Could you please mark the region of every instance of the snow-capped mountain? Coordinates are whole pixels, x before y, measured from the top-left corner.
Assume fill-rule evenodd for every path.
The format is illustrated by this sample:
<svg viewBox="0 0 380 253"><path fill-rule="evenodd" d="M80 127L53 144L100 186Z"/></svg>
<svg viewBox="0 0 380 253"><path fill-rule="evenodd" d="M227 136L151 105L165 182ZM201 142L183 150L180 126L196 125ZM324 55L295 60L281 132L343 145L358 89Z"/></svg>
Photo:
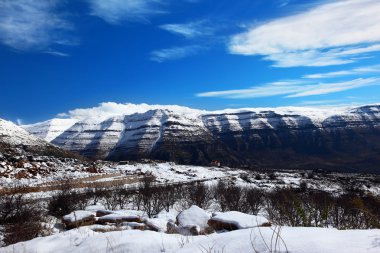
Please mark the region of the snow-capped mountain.
<svg viewBox="0 0 380 253"><path fill-rule="evenodd" d="M30 155L43 155L61 157L78 157L78 156L66 150L60 148L50 143L43 139L31 134L21 127L11 122L6 120L0 119L0 153L11 153L15 155L27 154Z"/></svg>
<svg viewBox="0 0 380 253"><path fill-rule="evenodd" d="M62 119L57 118L46 121L35 124L28 125L24 127L27 131L38 137L43 139L49 142L53 141L56 138L69 128L73 126L78 120L74 119Z"/></svg>
<svg viewBox="0 0 380 253"><path fill-rule="evenodd" d="M0 119L0 142L10 145L15 146L21 145L30 146L39 146L43 147L48 145L49 144L45 141L27 132L27 131L11 122L6 120Z"/></svg>
<svg viewBox="0 0 380 253"><path fill-rule="evenodd" d="M104 113L99 116L68 119L56 119L23 127L30 132L44 138L57 146L91 157L113 160L148 158L171 160L182 163L207 164L216 159L227 165L267 168L326 168L369 169L380 168L380 105L373 105L351 108L328 109L295 107L230 109L221 111L204 111L176 106L145 106L141 108L134 104L131 110L114 113L109 117Z"/></svg>

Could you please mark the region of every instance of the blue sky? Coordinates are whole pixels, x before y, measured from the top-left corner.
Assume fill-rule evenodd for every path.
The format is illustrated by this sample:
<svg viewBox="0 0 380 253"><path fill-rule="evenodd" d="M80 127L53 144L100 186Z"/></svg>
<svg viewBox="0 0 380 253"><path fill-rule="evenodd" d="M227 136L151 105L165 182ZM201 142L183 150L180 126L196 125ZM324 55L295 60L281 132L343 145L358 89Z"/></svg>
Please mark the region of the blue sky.
<svg viewBox="0 0 380 253"><path fill-rule="evenodd" d="M286 0L108 0L0 0L0 82L1 88L0 117L25 123L30 123L48 119L73 109L94 107L103 102L163 104L175 104L208 110L243 107L311 106L376 103L380 101L380 2L376 0L346 0L342 1Z"/></svg>

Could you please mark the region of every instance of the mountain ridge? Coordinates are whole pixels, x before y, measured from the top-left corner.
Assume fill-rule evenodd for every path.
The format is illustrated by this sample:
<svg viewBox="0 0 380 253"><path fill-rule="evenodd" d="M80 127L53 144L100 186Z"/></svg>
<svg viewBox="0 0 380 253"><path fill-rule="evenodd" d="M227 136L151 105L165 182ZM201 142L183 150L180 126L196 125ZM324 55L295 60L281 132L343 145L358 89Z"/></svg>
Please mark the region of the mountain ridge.
<svg viewBox="0 0 380 253"><path fill-rule="evenodd" d="M378 171L380 167L380 110L380 105L375 104L356 107L331 109L290 107L272 108L254 108L230 109L219 111L204 111L178 107L171 109L167 107L151 109L134 113L96 119L92 118L76 119L73 125L64 130L61 125L55 128L48 128L55 133L62 131L51 143L91 158L113 160L117 161L131 159L151 158L179 162L179 163L205 165L214 160L220 160L224 165L254 168L293 168L340 169L358 171ZM39 123L23 127L35 135L51 136Z"/></svg>

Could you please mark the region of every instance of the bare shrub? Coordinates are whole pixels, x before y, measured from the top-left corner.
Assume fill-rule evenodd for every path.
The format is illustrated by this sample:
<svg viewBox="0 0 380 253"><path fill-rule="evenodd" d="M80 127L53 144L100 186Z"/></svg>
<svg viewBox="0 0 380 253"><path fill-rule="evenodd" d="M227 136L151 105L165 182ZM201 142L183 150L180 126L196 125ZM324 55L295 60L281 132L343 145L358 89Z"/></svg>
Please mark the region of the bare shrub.
<svg viewBox="0 0 380 253"><path fill-rule="evenodd" d="M246 190L246 199L245 199L247 206L248 204L249 212L256 215L257 214L258 214L263 207L264 205L264 193L262 190L258 189L251 188Z"/></svg>
<svg viewBox="0 0 380 253"><path fill-rule="evenodd" d="M154 178L150 176L145 175L142 180L139 186L138 194L139 200L142 206L142 210L145 211L149 218L152 218L155 213L155 209L156 209L152 202L154 194L155 189L153 185Z"/></svg>
<svg viewBox="0 0 380 253"><path fill-rule="evenodd" d="M201 182L197 182L194 184L187 186L188 190L187 190L189 202L190 205L196 205L201 208L206 209L209 205L210 202L212 198L212 195L209 187L204 184L206 183Z"/></svg>
<svg viewBox="0 0 380 253"><path fill-rule="evenodd" d="M3 242L7 245L16 243L18 242L30 240L38 236L44 235L44 230L42 224L46 216L40 203L34 200L26 200L24 196L20 194L12 196L1 197L1 204L6 204L6 210L7 214L2 217L1 224L4 228L3 232L4 236ZM0 207L5 207L3 205ZM2 208L3 212L5 210Z"/></svg>
<svg viewBox="0 0 380 253"><path fill-rule="evenodd" d="M57 193L52 196L48 203L48 214L52 215L59 218L75 210L80 209L84 209L88 205L89 201L87 194L79 194L76 190L72 189L70 182L66 181L61 185L60 189Z"/></svg>
<svg viewBox="0 0 380 253"><path fill-rule="evenodd" d="M19 212L19 210L21 210L24 203L23 196L22 194L16 193L19 191L17 190L9 192L10 193L6 195L1 195L0 198L0 224L3 224L7 222L14 214Z"/></svg>
<svg viewBox="0 0 380 253"><path fill-rule="evenodd" d="M168 213L171 207L172 208L179 196L178 197L178 192L182 190L182 186L178 186L170 185L167 184L163 186L162 185L160 191L157 192L157 198L160 200L161 206L164 210L165 209Z"/></svg>

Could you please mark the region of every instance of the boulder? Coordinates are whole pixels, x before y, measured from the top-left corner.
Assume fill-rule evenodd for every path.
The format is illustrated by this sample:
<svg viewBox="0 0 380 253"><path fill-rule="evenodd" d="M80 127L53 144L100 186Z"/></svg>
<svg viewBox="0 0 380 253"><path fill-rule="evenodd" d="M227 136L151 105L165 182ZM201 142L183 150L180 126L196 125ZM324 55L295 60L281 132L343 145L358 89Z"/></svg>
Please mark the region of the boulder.
<svg viewBox="0 0 380 253"><path fill-rule="evenodd" d="M116 213L110 213L112 214L105 215L101 217L98 218L98 222L99 224L114 223L119 224L123 222L136 222L140 223L141 221L141 220L140 216L134 215L127 215Z"/></svg>
<svg viewBox="0 0 380 253"><path fill-rule="evenodd" d="M128 222L126 225L130 227L131 229L136 230L146 230L147 227L146 226L144 223L134 222Z"/></svg>
<svg viewBox="0 0 380 253"><path fill-rule="evenodd" d="M101 217L111 214L115 213L114 212L109 210L97 210L96 213L96 217Z"/></svg>
<svg viewBox="0 0 380 253"><path fill-rule="evenodd" d="M147 228L148 229L157 232L164 232L166 231L164 225L161 223L164 223L156 219L145 219L144 222Z"/></svg>
<svg viewBox="0 0 380 253"><path fill-rule="evenodd" d="M192 236L199 235L201 231L200 230L199 226L195 225L179 226L177 226L175 222L173 220L169 220L167 224L167 231L165 231L169 234L179 234L187 236Z"/></svg>
<svg viewBox="0 0 380 253"><path fill-rule="evenodd" d="M62 222L68 230L69 229L75 228L77 227L90 225L95 224L96 218L95 220L95 216L92 212L86 211L75 211L71 213L62 217Z"/></svg>
<svg viewBox="0 0 380 253"><path fill-rule="evenodd" d="M199 231L202 231L208 227L207 223L210 218L211 215L207 213L207 212L195 205L194 205L178 214L176 218L176 224L180 227L188 227L188 228L196 226L199 227Z"/></svg>
<svg viewBox="0 0 380 253"><path fill-rule="evenodd" d="M169 220L167 224L167 233L170 234L176 234L178 233L177 226L173 220Z"/></svg>
<svg viewBox="0 0 380 253"><path fill-rule="evenodd" d="M234 230L250 228L256 227L271 226L270 222L264 217L261 216L251 215L235 211L229 211L231 212L219 213L215 213L211 219L207 222L209 226L216 230L226 230L230 231Z"/></svg>
<svg viewBox="0 0 380 253"><path fill-rule="evenodd" d="M188 226L183 226L177 227L177 232L182 235L189 236L196 236L201 234L201 231L203 233L203 229L202 231L201 230L199 226L195 225L186 225Z"/></svg>

